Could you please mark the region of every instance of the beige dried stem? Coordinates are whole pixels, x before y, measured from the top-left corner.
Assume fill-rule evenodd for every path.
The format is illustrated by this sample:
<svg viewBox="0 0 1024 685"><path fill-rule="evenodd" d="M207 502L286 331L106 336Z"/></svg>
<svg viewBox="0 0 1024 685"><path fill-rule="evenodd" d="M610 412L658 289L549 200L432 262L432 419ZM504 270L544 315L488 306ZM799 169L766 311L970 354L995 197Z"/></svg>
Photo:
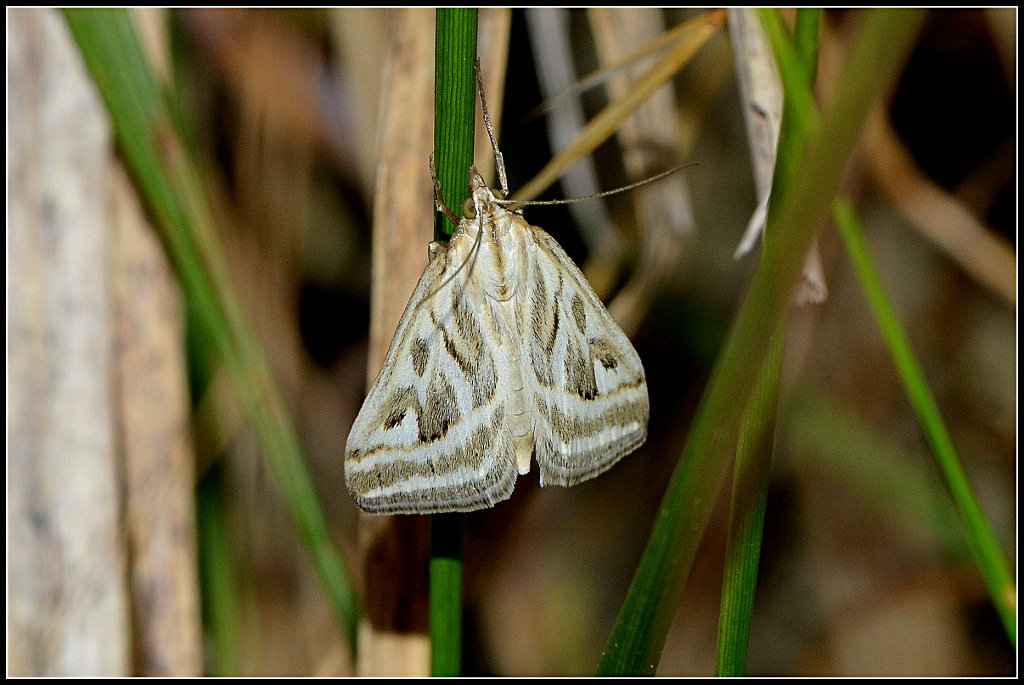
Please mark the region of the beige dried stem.
<svg viewBox="0 0 1024 685"><path fill-rule="evenodd" d="M186 361L182 347L184 316L180 289L156 232L151 227L128 175L118 162L110 179L113 283L116 322L117 378L122 451L124 456L125 528L131 548L130 571L134 648L139 676L197 676L202 674L202 637L198 580L195 508L195 459L190 432Z"/></svg>
<svg viewBox="0 0 1024 685"><path fill-rule="evenodd" d="M108 253L111 231L108 204L113 145L109 121L62 16L52 10L16 9L8 12L9 103L8 193L8 463L8 675L35 676L130 675L132 652L126 542L121 519L123 500L114 385L113 310Z"/></svg>
<svg viewBox="0 0 1024 685"><path fill-rule="evenodd" d="M180 295L164 255L114 150L109 121L64 20L52 10L14 10L9 17L10 100L12 105L9 191L9 330L12 343L8 359L9 475L9 670L14 675L199 675L201 660L194 507L194 459L190 448ZM145 18L159 20L159 13L148 12Z"/></svg>
<svg viewBox="0 0 1024 685"><path fill-rule="evenodd" d="M783 109L783 89L769 41L764 32L757 11L750 9L735 8L729 10L729 30L734 52L734 60L747 132L758 202L734 255L737 260L750 252L765 229ZM828 294L817 239L814 239L804 264L801 283L793 298L796 304L823 302Z"/></svg>
<svg viewBox="0 0 1024 685"><path fill-rule="evenodd" d="M892 128L884 111L876 107L869 115L866 125L864 145L868 164L877 184L893 201L898 211L911 225L964 269L970 276L1012 307L1016 307L1016 255L1012 246L981 222L955 197L926 176L917 165L909 151ZM825 99L835 82L839 66L844 63L845 44L843 39L827 22L822 25L820 64L821 83Z"/></svg>
<svg viewBox="0 0 1024 685"><path fill-rule="evenodd" d="M609 304L609 311L627 334L632 336L648 310L652 300L677 260L683 245L683 238L693 230L693 218L685 175L675 174L654 184L642 187L633 194L637 226L641 248L636 267L630 279ZM653 93L618 127L617 134L623 152L625 169L631 178L639 178L656 168L668 166L687 157L687 151L680 148L677 105L672 89L662 88ZM680 36L679 27L665 33L661 9L589 9L589 17L601 61L607 71L635 55L648 53L651 45L664 45L665 35ZM626 95L630 86L624 77L609 80L607 87L610 100L618 100ZM594 271L593 257L585 267ZM640 76L638 69L633 69L633 76Z"/></svg>
<svg viewBox="0 0 1024 685"><path fill-rule="evenodd" d="M391 40L385 55L379 134L379 150L374 195L370 335L367 382L371 384L379 370L404 307L427 262L427 246L433 234L432 189L426 164L432 149L434 11L429 9L411 8L391 11ZM408 616L409 608L426 606L426 588L423 578L427 551L426 524L417 517L372 517L360 515L360 535L365 613L359 635L358 674L376 676L424 676L429 674L429 649L425 609L415 616ZM411 548L397 551L391 543L402 540Z"/></svg>
<svg viewBox="0 0 1024 685"><path fill-rule="evenodd" d="M571 167L618 131L623 122L688 63L695 53L724 22L724 10L714 10L685 23L674 45L648 70L616 99L583 127L575 141L560 152L528 183L513 195L513 199L522 200L532 199L557 180ZM617 267L602 260L588 264L583 271L595 287L599 295L606 295ZM621 312L639 310L634 303L622 307Z"/></svg>
<svg viewBox="0 0 1024 685"><path fill-rule="evenodd" d="M881 111L877 107L868 118L866 134L867 157L873 176L907 221L955 261L973 278L1011 306L1016 308L1016 256L1012 247L991 230L985 227L961 202L924 175Z"/></svg>

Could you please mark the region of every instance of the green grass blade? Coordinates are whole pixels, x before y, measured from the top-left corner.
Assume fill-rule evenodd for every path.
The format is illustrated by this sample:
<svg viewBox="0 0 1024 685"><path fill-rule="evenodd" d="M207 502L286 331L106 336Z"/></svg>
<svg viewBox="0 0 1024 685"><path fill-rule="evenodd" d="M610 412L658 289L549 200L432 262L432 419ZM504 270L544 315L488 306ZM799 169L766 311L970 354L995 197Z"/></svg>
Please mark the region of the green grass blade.
<svg viewBox="0 0 1024 685"><path fill-rule="evenodd" d="M197 520L204 623L209 627L212 675L220 677L240 676L240 601L235 571L232 563L223 508L219 469L214 468L197 485Z"/></svg>
<svg viewBox="0 0 1024 685"><path fill-rule="evenodd" d="M820 24L822 13L821 8L801 8L797 13L793 42L796 53L800 56L806 67L807 87L812 94L814 91L814 81L816 76L819 45Z"/></svg>
<svg viewBox="0 0 1024 685"><path fill-rule="evenodd" d="M874 99L891 88L905 61L924 15L923 11L874 11L869 12L837 86L835 104L809 142L807 156L791 194L784 199L769 233L781 248L766 251L713 373L676 471L673 475L649 541L599 666L599 675L654 674L687 577L729 461L736 448L742 411L746 409L751 390L770 350L770 338L782 320L816 226L827 208Z"/></svg>
<svg viewBox="0 0 1024 685"><path fill-rule="evenodd" d="M816 62L807 61L815 49L806 45L811 30L809 26L811 20L805 19L798 27L799 33L796 38L800 41L800 52L790 37L780 16L776 10L762 9L759 14L776 59L786 95L786 107L789 108L795 129L815 133L821 124L819 112L813 98L813 91L807 84L813 84Z"/></svg>
<svg viewBox="0 0 1024 685"><path fill-rule="evenodd" d="M968 533L968 542L1011 643L1016 647L1016 588L1000 546L978 502L943 422L937 406L907 338L894 313L872 261L853 206L846 199L835 199L834 210L837 222L871 307L909 397L917 413L954 502Z"/></svg>
<svg viewBox="0 0 1024 685"><path fill-rule="evenodd" d="M436 16L435 72L435 159L444 201L457 214L461 214L462 203L469 195L469 169L473 161L476 86L474 65L476 57L477 9L438 9ZM433 676L457 676L461 674L462 578L462 557L464 526L464 514L445 514L431 516L430 605L431 652L431 671ZM435 239L446 244L456 228L440 212L435 218Z"/></svg>
<svg viewBox="0 0 1024 685"><path fill-rule="evenodd" d="M469 197L469 169L473 162L476 85L475 77L477 9L438 9L436 15L435 72L435 126L434 133L435 155L438 177L446 204L459 216L464 199ZM456 228L439 213L435 239L446 243Z"/></svg>
<svg viewBox="0 0 1024 685"><path fill-rule="evenodd" d="M971 559L964 527L948 495L948 491L929 464L893 440L872 430L870 426L839 406L832 406L827 398L816 396L798 396L786 412L785 441L801 458L812 459L832 478L842 482L889 522L890 527L901 534L913 545L925 548L938 548L954 559Z"/></svg>
<svg viewBox="0 0 1024 685"><path fill-rule="evenodd" d="M222 363L294 518L354 653L358 619L355 597L349 576L333 543L301 451L295 429L280 396L262 346L246 320L230 286L216 242L201 185L184 152L173 125L166 104L128 11L121 9L71 9L64 14L111 116L117 142L141 197L149 211L178 276L197 335L212 357Z"/></svg>
<svg viewBox="0 0 1024 685"><path fill-rule="evenodd" d="M770 349L741 426L734 474L719 626L716 674L722 676L744 675L758 570L772 454L776 427L779 382L785 338L784 323L780 323L778 330L771 340ZM769 228L775 221L774 212L793 187L810 131L800 128L797 122L807 120L793 116L792 103L799 100L786 92L781 124L768 222ZM783 79L783 83L798 83L799 78L813 79L816 69L817 42L820 10L800 9L797 16L795 43L804 68L801 72ZM779 244L766 231L764 251L780 249ZM802 84L805 90L813 90L813 82L809 80Z"/></svg>
<svg viewBox="0 0 1024 685"><path fill-rule="evenodd" d="M909 396L917 412L935 456L968 533L968 543L984 577L992 599L1012 643L1016 645L1016 588L1012 581L1003 555L973 493L917 362L884 294L857 225L852 206L846 200L836 200L833 210L886 341ZM789 97L790 87L787 77L798 87L802 72L809 71L807 64L790 42L778 14L770 10L763 10L761 16L772 43ZM800 116L813 126L818 117L808 91L807 96L793 99L802 106L810 108Z"/></svg>
<svg viewBox="0 0 1024 685"><path fill-rule="evenodd" d="M751 398L750 406L744 416L738 444L730 510L729 530L724 568L716 663L716 676L741 676L745 673L749 635L758 570L770 471L770 465L775 433L780 372L785 335L781 325L770 343L770 352Z"/></svg>
<svg viewBox="0 0 1024 685"><path fill-rule="evenodd" d="M431 515L430 572L431 675L437 677L453 677L461 675L462 582L464 515L460 513Z"/></svg>

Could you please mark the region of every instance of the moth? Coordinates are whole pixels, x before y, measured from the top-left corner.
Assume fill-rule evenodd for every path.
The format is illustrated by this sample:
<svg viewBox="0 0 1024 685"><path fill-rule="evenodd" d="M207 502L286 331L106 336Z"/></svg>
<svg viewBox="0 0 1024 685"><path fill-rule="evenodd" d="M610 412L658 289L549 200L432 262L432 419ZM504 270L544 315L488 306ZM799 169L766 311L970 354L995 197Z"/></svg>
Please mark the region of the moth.
<svg viewBox="0 0 1024 685"><path fill-rule="evenodd" d="M348 489L360 508L373 513L435 513L484 509L510 497L518 476L528 473L534 456L539 468L541 485L572 485L600 474L645 442L650 406L643 364L631 343L607 311L580 270L550 235L525 221L521 212L504 208L473 167L470 171L471 201L447 247L431 242L430 260L407 305L381 369L351 429L346 445L345 474Z"/></svg>

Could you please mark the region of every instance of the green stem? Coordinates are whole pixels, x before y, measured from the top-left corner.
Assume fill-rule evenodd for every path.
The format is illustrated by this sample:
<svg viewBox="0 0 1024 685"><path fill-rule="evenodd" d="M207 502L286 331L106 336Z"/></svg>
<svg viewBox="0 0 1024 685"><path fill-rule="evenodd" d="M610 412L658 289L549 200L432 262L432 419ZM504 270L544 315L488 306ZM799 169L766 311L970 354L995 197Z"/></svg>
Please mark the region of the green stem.
<svg viewBox="0 0 1024 685"><path fill-rule="evenodd" d="M477 24L477 11L473 9L438 9L436 16L435 72L435 162L444 200L448 207L460 215L463 202L469 195L469 169L473 162L475 110L475 71ZM431 671L434 676L457 676L461 674L462 566L462 541L464 532L464 514L446 514L431 516L430 617L432 660ZM446 244L456 228L439 212L435 224L435 239Z"/></svg>
<svg viewBox="0 0 1024 685"><path fill-rule="evenodd" d="M807 82L806 87L813 95L818 60L820 25L822 12L821 8L801 8L797 13L793 42L796 53L801 57L806 69Z"/></svg>
<svg viewBox="0 0 1024 685"><path fill-rule="evenodd" d="M906 336L897 319L873 264L854 209L847 199L837 198L834 204L834 213L841 232L875 316L903 383L922 425L956 507L967 529L969 546L986 582L990 595L1012 644L1016 647L1016 588L1001 548L978 502L943 422L937 406Z"/></svg>
<svg viewBox="0 0 1024 685"><path fill-rule="evenodd" d="M730 511L729 529L725 561L716 664L716 676L741 676L745 674L750 627L756 586L769 481L771 457L775 434L780 371L785 338L784 326L780 326L770 343L770 352L751 398L750 406L744 417L738 445Z"/></svg>
<svg viewBox="0 0 1024 685"><path fill-rule="evenodd" d="M435 115L434 146L438 177L446 204L458 215L465 199L469 197L469 168L473 163L476 89L475 71L477 20L477 9L438 9L436 15L435 74ZM434 239L446 243L456 228L439 212Z"/></svg>
<svg viewBox="0 0 1024 685"><path fill-rule="evenodd" d="M461 613L464 516L461 512L431 515L430 579L431 674L435 676L453 677L461 675Z"/></svg>
<svg viewBox="0 0 1024 685"><path fill-rule="evenodd" d="M239 661L240 603L236 576L232 563L222 502L221 476L219 468L213 468L201 479L197 489L197 517L202 595L202 605L205 623L209 627L212 675L220 677L229 677L240 675Z"/></svg>
<svg viewBox="0 0 1024 685"><path fill-rule="evenodd" d="M748 644L757 579L777 414L779 381L785 340L785 324L781 323L771 340L769 352L741 427L734 475L719 627L716 674L722 676L739 676L745 673ZM802 118L793 116L792 103L797 100L787 92L781 123L768 224L773 224L775 212L794 185L810 131L799 127ZM795 43L804 68L796 77L813 79L816 69L817 42L820 10L800 9L797 16ZM766 233L764 243L765 252L780 249L779 243ZM813 81L805 81L802 88L812 90ZM786 78L783 82L794 83L795 78Z"/></svg>

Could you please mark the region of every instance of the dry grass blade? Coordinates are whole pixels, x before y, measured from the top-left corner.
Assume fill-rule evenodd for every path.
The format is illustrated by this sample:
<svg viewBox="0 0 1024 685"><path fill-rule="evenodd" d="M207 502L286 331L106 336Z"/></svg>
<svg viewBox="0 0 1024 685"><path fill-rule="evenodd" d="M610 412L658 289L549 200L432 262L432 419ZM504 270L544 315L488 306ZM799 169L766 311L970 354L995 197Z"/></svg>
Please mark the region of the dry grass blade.
<svg viewBox="0 0 1024 685"><path fill-rule="evenodd" d="M591 73L574 84L551 97L523 116L516 124L521 126L561 105L562 102L610 80L638 62L666 48L679 39L690 29L686 24L681 24L661 33L656 37L627 55L610 60L600 69Z"/></svg>
<svg viewBox="0 0 1024 685"><path fill-rule="evenodd" d="M196 534L181 534L196 529L195 493L196 463L189 426L189 400L185 354L179 343L184 337L183 303L173 272L124 169L118 164L111 179L113 248L113 281L117 321L116 342L125 488L124 523L132 553L130 557L133 628L139 676L196 676L202 674L202 644Z"/></svg>
<svg viewBox="0 0 1024 685"><path fill-rule="evenodd" d="M373 254L371 294L370 348L367 373L371 384L382 364L400 316L427 262L426 246L433 237L432 187L427 165L433 143L432 117L423 115L434 107L433 74L434 10L411 8L394 11L392 39L386 57L382 110L379 126L381 132L374 205ZM423 676L430 673L430 646L426 631L426 586L422 577L427 559L427 519L423 517L373 517L361 515L360 535L367 613L360 631L358 674L372 676Z"/></svg>
<svg viewBox="0 0 1024 685"><path fill-rule="evenodd" d="M525 14L540 89L544 100L550 100L576 83L575 62L572 55L571 11L552 7L529 9ZM567 209L580 229L580 235L592 255L606 256L603 261L613 261L622 250L622 244L606 205L595 201L571 204ZM572 146L587 123L581 99L569 99L551 111L544 121L553 155ZM560 178L561 189L570 197L586 197L596 194L600 188L595 160L587 155L565 171ZM603 293L616 276L613 264L605 273L596 274L592 271L587 276L598 292Z"/></svg>
<svg viewBox="0 0 1024 685"><path fill-rule="evenodd" d="M685 174L674 174L632 194L638 237L640 244L636 267L629 280L608 305L609 311L627 334L631 336L644 318L654 298L680 256L684 243L684 236L692 231L694 222ZM669 165L673 160L684 159L689 155L680 143L678 107L672 89L661 89L655 93L621 124L617 132L626 170L630 178L641 178L653 169ZM634 61L637 54L648 54L652 45L662 46L685 33L677 27L665 32L661 10L645 10L601 8L588 11L599 55L611 67ZM620 251L610 255L594 254L584 266L584 273L613 271L617 268L597 264L602 258L621 262L626 255ZM611 99L619 99L627 94L629 86L624 77L608 81L608 92ZM635 45L648 45L623 59L620 55Z"/></svg>
<svg viewBox="0 0 1024 685"><path fill-rule="evenodd" d="M979 222L964 205L924 175L913 160L909 152L877 108L869 119L866 134L867 158L875 178L895 203L899 211L911 224L955 261L976 280L1013 307L1017 301L1016 278L1016 257L1013 247Z"/></svg>
<svg viewBox="0 0 1024 685"><path fill-rule="evenodd" d="M514 200L527 200L535 198L555 181L570 167L614 134L621 122L627 117L659 87L663 85L685 65L714 32L725 22L724 10L716 10L688 22L686 36L669 52L641 79L632 87L626 96L612 103L588 123L573 145L565 149L554 158L528 183L512 196Z"/></svg>

